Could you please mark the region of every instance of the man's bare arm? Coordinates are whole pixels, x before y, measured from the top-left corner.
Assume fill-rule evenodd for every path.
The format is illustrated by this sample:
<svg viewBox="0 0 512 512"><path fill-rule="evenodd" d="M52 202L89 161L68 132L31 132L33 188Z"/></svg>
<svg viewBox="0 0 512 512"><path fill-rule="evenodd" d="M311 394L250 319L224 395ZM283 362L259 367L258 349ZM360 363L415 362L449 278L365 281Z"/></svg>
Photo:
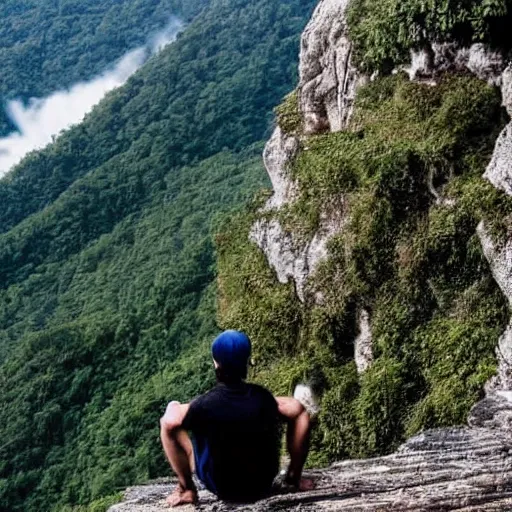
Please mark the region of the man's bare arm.
<svg viewBox="0 0 512 512"><path fill-rule="evenodd" d="M189 410L189 404L181 404L178 402L172 402L167 405L166 411L160 420L160 433L162 445L167 458L178 479L179 484L172 494L168 497L167 502L171 507L174 507L186 504L194 504L197 500L197 491L192 478L192 474L194 470L194 460L193 447L190 439L186 431L182 428L185 417Z"/></svg>
<svg viewBox="0 0 512 512"><path fill-rule="evenodd" d="M165 412L160 421L161 428L167 432L171 432L181 428L186 415L189 409L189 404L182 404L176 401L173 401L168 404Z"/></svg>
<svg viewBox="0 0 512 512"><path fill-rule="evenodd" d="M311 424L310 416L303 405L297 399L290 397L276 397L279 413L287 424L287 447L290 457L290 464L285 479L287 483L292 485L301 490L308 490L314 487L313 482L307 481L302 479L302 471L308 454Z"/></svg>

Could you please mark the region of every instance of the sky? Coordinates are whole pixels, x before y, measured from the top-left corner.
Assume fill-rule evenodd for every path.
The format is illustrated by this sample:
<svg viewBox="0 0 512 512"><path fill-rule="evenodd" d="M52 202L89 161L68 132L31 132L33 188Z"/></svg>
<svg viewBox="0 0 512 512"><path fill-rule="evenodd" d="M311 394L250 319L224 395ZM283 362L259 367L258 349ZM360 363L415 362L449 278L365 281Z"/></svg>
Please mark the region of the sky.
<svg viewBox="0 0 512 512"><path fill-rule="evenodd" d="M28 153L45 147L64 130L82 121L85 115L91 111L108 92L124 84L150 57L175 40L183 25L178 19L173 18L165 28L150 37L145 45L129 51L107 70L88 81L76 83L68 89L57 91L44 98L33 98L26 104L18 100L9 101L5 110L18 130L5 137L0 139L0 176L4 175Z"/></svg>

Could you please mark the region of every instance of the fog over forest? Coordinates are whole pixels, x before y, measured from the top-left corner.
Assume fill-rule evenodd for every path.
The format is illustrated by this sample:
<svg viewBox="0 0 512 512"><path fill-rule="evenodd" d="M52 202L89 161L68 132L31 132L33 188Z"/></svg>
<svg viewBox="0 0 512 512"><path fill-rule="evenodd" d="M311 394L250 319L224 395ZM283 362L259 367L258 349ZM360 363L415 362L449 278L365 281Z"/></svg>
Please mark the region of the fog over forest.
<svg viewBox="0 0 512 512"><path fill-rule="evenodd" d="M7 114L18 130L0 139L0 176L4 175L28 153L33 150L42 149L64 130L82 121L85 115L91 111L107 93L122 85L153 55L175 40L176 36L183 28L183 23L174 16L165 28L150 36L145 45L129 51L107 70L90 80L77 83L66 89L55 92L44 98L33 98L26 104L20 100L11 100L6 107Z"/></svg>

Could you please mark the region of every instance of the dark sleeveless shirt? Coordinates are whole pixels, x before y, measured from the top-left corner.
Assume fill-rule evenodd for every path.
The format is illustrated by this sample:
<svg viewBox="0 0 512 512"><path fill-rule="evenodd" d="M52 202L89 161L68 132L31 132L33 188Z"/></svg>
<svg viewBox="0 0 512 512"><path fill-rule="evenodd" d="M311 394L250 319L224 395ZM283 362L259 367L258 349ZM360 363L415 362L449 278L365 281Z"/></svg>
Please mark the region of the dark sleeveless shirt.
<svg viewBox="0 0 512 512"><path fill-rule="evenodd" d="M273 480L278 473L281 435L280 421L277 404L272 394L263 387L252 384L243 383L237 387L229 387L224 384L218 384L214 389L192 401L182 427L192 432L195 455L196 472L207 488L222 499L232 501L254 501L264 496L270 492Z"/></svg>

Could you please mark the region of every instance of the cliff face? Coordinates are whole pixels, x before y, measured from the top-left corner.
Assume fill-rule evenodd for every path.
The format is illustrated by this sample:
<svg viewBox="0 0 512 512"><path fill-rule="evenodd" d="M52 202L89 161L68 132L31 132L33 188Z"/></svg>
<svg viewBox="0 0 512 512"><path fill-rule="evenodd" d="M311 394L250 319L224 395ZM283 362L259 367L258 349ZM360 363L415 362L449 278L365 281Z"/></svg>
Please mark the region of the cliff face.
<svg viewBox="0 0 512 512"><path fill-rule="evenodd" d="M369 28L355 25L354 7L372 9L374 4L360 0L321 0L301 39L299 87L277 110L277 127L265 149L264 161L273 186L273 195L250 219L249 239L259 247L247 243L247 224L232 229L228 251L220 250L221 323L244 329L254 338L257 364L254 376L275 391L285 392L299 379L319 379L324 408L314 446L321 458L373 455L391 451L401 440L426 428L464 423L470 409L487 391L489 398L511 391L512 325L507 328L512 290L512 240L507 236L510 216L512 133L510 121L512 94L512 69L508 64L508 53L480 42L424 41L389 73L365 65L351 36ZM244 302L228 289L244 291ZM237 257L226 255L244 243Z"/></svg>
<svg viewBox="0 0 512 512"><path fill-rule="evenodd" d="M293 280L300 300L304 302L309 278L313 275L321 262L328 258L327 246L330 239L343 231L346 215L342 209L321 213L318 229L305 241L293 232L282 227L277 214L280 209L294 202L298 195L298 186L290 175L290 169L301 148L300 137L348 129L353 110L357 90L370 80L354 63L353 47L348 34L346 16L349 0L321 0L302 37L300 60L300 81L297 100L302 121L300 131L286 134L278 125L265 150L265 165L272 182L274 193L264 209L272 215L256 221L250 236L262 250L281 283ZM411 51L411 64L403 67L412 81L426 82L433 86L449 73L469 73L501 89L505 109L512 115L512 65L507 66L507 61L502 52L493 50L481 43L465 47L455 43L434 43L419 51ZM512 239L495 241L482 222L477 230L485 253L497 283L510 303L512 299ZM497 141L492 159L484 175L496 188L512 196L512 122L504 128ZM501 337L497 351L499 366L498 376L492 379L489 389L512 390L512 324ZM371 328L368 309L359 311L359 334L355 339L354 357L360 373L368 368L372 361ZM321 302L322 296L309 289L314 299Z"/></svg>
<svg viewBox="0 0 512 512"><path fill-rule="evenodd" d="M246 330L253 338L257 363L254 378L282 394L296 381L310 377L323 395L322 408L312 442L312 463L396 452L386 456L338 463L324 470L311 471L319 486L313 493L276 495L253 506L221 504L203 492L201 510L424 510L510 510L512 506L512 324L509 312L512 299L512 237L510 233L512 178L512 69L506 53L482 43L427 42L390 76L361 70L350 36L348 0L321 0L304 33L301 46L299 89L277 110L278 125L265 149L264 159L274 190L264 206L237 221L219 244L220 323ZM163 510L168 483L128 491L125 503L112 508L112 512Z"/></svg>
<svg viewBox="0 0 512 512"><path fill-rule="evenodd" d="M512 304L512 236L503 234L499 237L493 237L485 223L481 222L478 227L478 233L485 255L489 262L495 279L510 305ZM512 193L512 121L503 130L498 139L490 162L483 177L510 197ZM501 337L496 351L498 360L498 371L496 376L492 378L487 387L488 391L512 391L512 321ZM509 115L512 115L512 68L510 64L504 71L500 79L503 103ZM508 395L512 399L512 394Z"/></svg>
<svg viewBox="0 0 512 512"><path fill-rule="evenodd" d="M297 186L289 175L289 167L300 148L299 137L303 134L311 135L327 131L336 132L345 128L351 116L356 90L366 79L354 66L352 60L352 45L347 36L345 14L349 0L323 0L318 5L302 36L299 71L300 77L297 100L302 121L300 133L285 133L279 125L265 148L264 157L265 165L272 183L274 193L264 209L274 213L284 206L294 202L297 195ZM276 272L279 282L286 283L290 278L295 282L297 294L301 301L305 301L305 288L308 278L327 255L326 242L343 228L343 212L322 212L320 224L315 234L306 241L302 240L292 232L284 229L276 216L259 221L254 225L251 236L265 254L270 265Z"/></svg>
<svg viewBox="0 0 512 512"><path fill-rule="evenodd" d="M328 130L335 132L346 128L351 115L357 87L365 82L365 77L355 68L353 60L353 46L347 36L346 11L350 0L322 0L302 36L299 71L300 76L299 93L299 103L304 122L304 134L313 134Z"/></svg>

